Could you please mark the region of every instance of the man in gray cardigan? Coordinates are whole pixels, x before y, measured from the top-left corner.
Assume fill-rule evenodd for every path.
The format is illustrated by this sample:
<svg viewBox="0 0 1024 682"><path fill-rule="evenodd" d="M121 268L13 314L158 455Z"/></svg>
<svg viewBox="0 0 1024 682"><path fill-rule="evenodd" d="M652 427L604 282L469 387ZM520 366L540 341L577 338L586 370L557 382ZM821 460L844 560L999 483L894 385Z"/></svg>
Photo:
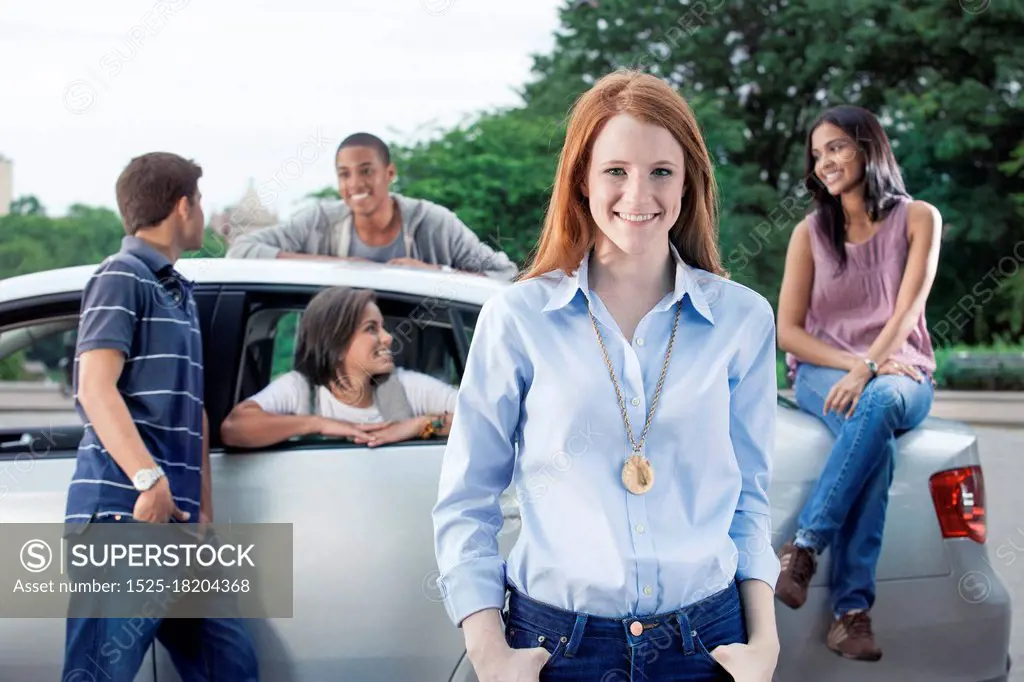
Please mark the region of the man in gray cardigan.
<svg viewBox="0 0 1024 682"><path fill-rule="evenodd" d="M374 135L359 133L346 138L338 148L336 163L340 200L321 200L300 211L283 224L240 234L227 252L228 258L304 258L361 260L449 271L464 271L508 281L517 275L518 269L505 253L491 249L449 209L426 200L411 198L389 191L396 173L387 145Z"/></svg>

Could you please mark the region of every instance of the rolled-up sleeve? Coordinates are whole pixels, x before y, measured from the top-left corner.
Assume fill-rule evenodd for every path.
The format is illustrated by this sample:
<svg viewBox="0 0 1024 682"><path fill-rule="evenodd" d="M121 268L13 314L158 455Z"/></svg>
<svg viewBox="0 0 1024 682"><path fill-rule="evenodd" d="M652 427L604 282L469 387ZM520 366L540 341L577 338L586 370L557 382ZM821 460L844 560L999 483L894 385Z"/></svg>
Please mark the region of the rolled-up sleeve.
<svg viewBox="0 0 1024 682"><path fill-rule="evenodd" d="M452 261L451 265L456 269L479 274L502 281L512 281L518 273L518 268L504 252L492 248L484 242L452 212L445 211L445 230L451 242L449 246Z"/></svg>
<svg viewBox="0 0 1024 682"><path fill-rule="evenodd" d="M320 249L314 247L318 229L324 217L320 207L314 204L301 210L284 223L260 229L254 229L248 224L233 226L240 231L226 253L226 258L275 259L280 252L313 254L320 253Z"/></svg>
<svg viewBox="0 0 1024 682"><path fill-rule="evenodd" d="M480 312L459 391L452 425L441 470L438 499L433 512L436 556L440 575L438 583L449 617L459 627L468 615L489 608L503 608L505 600L505 562L499 551L498 536L503 524L500 496L511 482L514 468L516 433L519 427L522 395L528 380L529 366L511 318L507 296L499 295L486 303Z"/></svg>
<svg viewBox="0 0 1024 682"><path fill-rule="evenodd" d="M750 316L750 334L744 348L740 350L736 378L731 382L730 431L733 448L742 477L742 487L730 532L739 554L737 572L738 580L759 579L775 588L781 566L772 545L771 512L768 493L772 476L777 407L776 351L774 316L770 304L762 299L755 315Z"/></svg>

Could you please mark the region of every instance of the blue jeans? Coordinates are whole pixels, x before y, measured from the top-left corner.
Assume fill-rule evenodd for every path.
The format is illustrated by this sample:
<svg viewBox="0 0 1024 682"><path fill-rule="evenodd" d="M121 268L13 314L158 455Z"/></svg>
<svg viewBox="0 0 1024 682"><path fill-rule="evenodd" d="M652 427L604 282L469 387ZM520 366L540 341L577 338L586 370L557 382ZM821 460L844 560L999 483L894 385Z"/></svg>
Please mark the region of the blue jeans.
<svg viewBox="0 0 1024 682"><path fill-rule="evenodd" d="M66 622L65 656L62 682L133 682L149 649L156 639L168 650L179 676L187 682L255 682L259 681L258 662L253 641L240 618L195 618L159 617L167 614L154 611L153 615L128 618L112 617L67 617ZM74 594L71 599L76 613L95 613L97 599L116 601L118 594L96 596ZM130 520L116 521L109 518L90 520L89 525L100 523L136 523ZM122 595L125 600L135 603L128 595ZM87 525L77 532L88 532Z"/></svg>
<svg viewBox="0 0 1024 682"><path fill-rule="evenodd" d="M536 601L512 589L506 620L506 640L515 649L544 646L551 655L540 674L540 682L682 682L707 682L732 680L731 676L710 656L709 651L720 645L749 641L737 584L733 582L730 587L694 604L674 612L644 617L610 618L566 611ZM631 625L637 621L644 627L640 635L633 635Z"/></svg>
<svg viewBox="0 0 1024 682"><path fill-rule="evenodd" d="M157 619L141 618L67 618L66 649L62 682L133 682L154 639L159 640L168 651L181 679L190 682L255 682L259 679L257 659L253 644L240 619L185 619L179 618Z"/></svg>
<svg viewBox="0 0 1024 682"><path fill-rule="evenodd" d="M875 599L875 570L881 549L889 491L895 466L896 436L917 426L929 415L935 391L927 375L921 384L905 376L885 375L876 377L867 384L851 417L832 411L823 416L824 403L830 389L848 372L802 363L798 368L794 385L797 403L801 409L820 418L837 438L815 488L799 516L796 542L819 553L830 547L832 560L831 591L833 611L837 616L855 609L871 609Z"/></svg>

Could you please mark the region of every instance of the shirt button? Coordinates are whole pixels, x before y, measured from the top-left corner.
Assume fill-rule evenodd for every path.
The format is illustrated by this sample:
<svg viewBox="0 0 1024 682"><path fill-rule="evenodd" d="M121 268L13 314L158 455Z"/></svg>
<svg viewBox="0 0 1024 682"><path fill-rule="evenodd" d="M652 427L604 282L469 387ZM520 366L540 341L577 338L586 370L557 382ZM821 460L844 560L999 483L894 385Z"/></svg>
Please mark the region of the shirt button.
<svg viewBox="0 0 1024 682"><path fill-rule="evenodd" d="M652 587L648 585L643 588L643 591L645 595L649 596L651 595L653 591Z"/></svg>
<svg viewBox="0 0 1024 682"><path fill-rule="evenodd" d="M641 337L640 337L636 339L636 344L639 346L643 346L645 342L645 340Z"/></svg>
<svg viewBox="0 0 1024 682"><path fill-rule="evenodd" d="M631 402L633 406L639 406L640 404L640 399L636 397L634 397Z"/></svg>
<svg viewBox="0 0 1024 682"><path fill-rule="evenodd" d="M636 527L636 531L641 534L645 533L645 526L642 524L638 524Z"/></svg>

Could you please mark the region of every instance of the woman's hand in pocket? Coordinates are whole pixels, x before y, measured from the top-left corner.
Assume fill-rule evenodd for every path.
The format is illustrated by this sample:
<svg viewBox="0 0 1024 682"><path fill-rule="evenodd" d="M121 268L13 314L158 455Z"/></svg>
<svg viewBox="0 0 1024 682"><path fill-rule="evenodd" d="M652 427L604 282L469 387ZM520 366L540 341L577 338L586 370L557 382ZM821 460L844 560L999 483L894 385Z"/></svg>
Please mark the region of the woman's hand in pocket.
<svg viewBox="0 0 1024 682"><path fill-rule="evenodd" d="M755 640L748 644L738 643L719 646L708 653L729 673L736 682L771 682L776 668L779 654L779 646L759 642Z"/></svg>
<svg viewBox="0 0 1024 682"><path fill-rule="evenodd" d="M479 682L539 682L540 672L549 659L551 655L545 648L540 646L523 649L514 649L508 646L495 646L492 650L472 661Z"/></svg>

